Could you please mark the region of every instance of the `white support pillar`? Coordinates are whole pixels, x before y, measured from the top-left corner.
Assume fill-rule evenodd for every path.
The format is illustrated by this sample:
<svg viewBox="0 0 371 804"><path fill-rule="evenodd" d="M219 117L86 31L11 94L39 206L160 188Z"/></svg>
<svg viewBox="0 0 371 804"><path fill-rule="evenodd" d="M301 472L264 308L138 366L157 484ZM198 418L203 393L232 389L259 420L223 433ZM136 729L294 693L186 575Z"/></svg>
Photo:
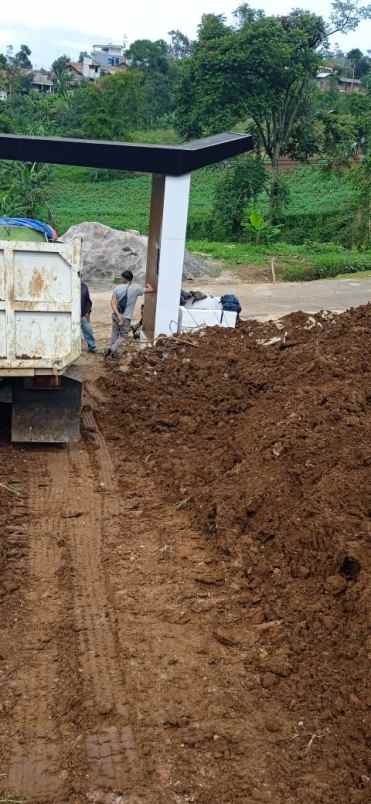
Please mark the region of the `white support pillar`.
<svg viewBox="0 0 371 804"><path fill-rule="evenodd" d="M155 297L146 296L144 314L144 330L147 336L156 338L160 335L176 334L178 327L179 303L182 280L191 175L187 174L179 177L161 176L153 176L150 228L148 247L146 280L157 288Z"/></svg>

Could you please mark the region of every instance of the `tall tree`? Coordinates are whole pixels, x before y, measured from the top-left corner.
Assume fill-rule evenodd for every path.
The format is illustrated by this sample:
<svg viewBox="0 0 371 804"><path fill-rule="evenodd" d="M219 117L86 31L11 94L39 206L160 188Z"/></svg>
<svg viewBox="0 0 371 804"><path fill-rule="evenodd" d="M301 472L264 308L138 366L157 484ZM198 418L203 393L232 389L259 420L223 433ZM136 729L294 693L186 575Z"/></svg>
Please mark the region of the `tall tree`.
<svg viewBox="0 0 371 804"><path fill-rule="evenodd" d="M16 68L25 69L32 69L32 63L30 59L31 51L29 47L25 44L22 44L19 51L15 54L13 63Z"/></svg>
<svg viewBox="0 0 371 804"><path fill-rule="evenodd" d="M169 52L174 59L179 60L186 58L190 56L192 52L192 42L181 31L177 30L173 30L169 32L170 42Z"/></svg>
<svg viewBox="0 0 371 804"><path fill-rule="evenodd" d="M62 97L67 97L71 82L70 67L71 62L69 57L65 55L62 55L55 60L52 64L52 70L54 74L57 91Z"/></svg>
<svg viewBox="0 0 371 804"><path fill-rule="evenodd" d="M99 83L85 83L73 93L61 116L61 125L65 135L85 138L121 140L130 138L130 130L139 126L141 121L142 91L143 78L139 72L128 71L103 78Z"/></svg>
<svg viewBox="0 0 371 804"><path fill-rule="evenodd" d="M148 40L135 40L126 53L129 69L136 71L140 70L143 76L143 122L146 127L157 127L167 122L166 118L173 113L175 102L175 85L178 63L174 58L167 43L163 40L152 41Z"/></svg>
<svg viewBox="0 0 371 804"><path fill-rule="evenodd" d="M351 67L353 76L356 79L361 79L365 75L371 70L371 60L366 56L358 48L354 48L348 52L346 58L348 62Z"/></svg>
<svg viewBox="0 0 371 804"><path fill-rule="evenodd" d="M166 74L169 70L169 48L167 44L164 40L150 41L152 40L142 39L133 42L126 52L127 61L130 66L143 71L159 71Z"/></svg>
<svg viewBox="0 0 371 804"><path fill-rule="evenodd" d="M216 132L222 128L246 117L251 118L259 138L272 164L271 210L273 218L279 205L279 158L288 145L293 127L299 118L304 99L321 62L320 48L326 43L330 34L340 31L354 30L361 18L371 15L371 7L362 7L353 0L336 0L332 7L331 23L327 24L317 15L298 9L285 16L264 16L263 12L251 10L246 3L237 10L235 27L227 26L224 16L208 15L203 17L193 55L184 65L178 91L179 105L177 120L179 130L186 135L195 131Z"/></svg>

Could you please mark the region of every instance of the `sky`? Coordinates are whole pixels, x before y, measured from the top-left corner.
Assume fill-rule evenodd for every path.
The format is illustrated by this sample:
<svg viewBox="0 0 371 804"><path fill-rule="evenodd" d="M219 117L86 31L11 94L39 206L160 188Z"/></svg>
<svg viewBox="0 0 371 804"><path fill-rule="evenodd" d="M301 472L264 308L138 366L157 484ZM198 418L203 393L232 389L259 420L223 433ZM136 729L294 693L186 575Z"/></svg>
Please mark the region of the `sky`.
<svg viewBox="0 0 371 804"><path fill-rule="evenodd" d="M32 51L32 61L36 67L49 66L54 59L65 53L76 60L81 50L90 51L92 45L112 41L119 44L126 38L129 43L139 38L158 39L167 37L169 30L178 29L193 39L203 13L225 14L228 19L242 0L188 0L181 2L174 0L138 0L134 3L125 4L120 0L111 0L107 5L93 0L65 0L59 3L52 3L48 0L19 0L14 4L3 4L1 14L0 51L5 52L7 46L12 44L16 51L22 43L28 44ZM294 7L302 7L326 16L331 5L325 0L311 0L307 2L280 0L258 0L250 6L264 9L267 14L287 13ZM366 21L354 32L345 37L336 36L339 46L346 51L356 46L365 51L371 48L371 21Z"/></svg>

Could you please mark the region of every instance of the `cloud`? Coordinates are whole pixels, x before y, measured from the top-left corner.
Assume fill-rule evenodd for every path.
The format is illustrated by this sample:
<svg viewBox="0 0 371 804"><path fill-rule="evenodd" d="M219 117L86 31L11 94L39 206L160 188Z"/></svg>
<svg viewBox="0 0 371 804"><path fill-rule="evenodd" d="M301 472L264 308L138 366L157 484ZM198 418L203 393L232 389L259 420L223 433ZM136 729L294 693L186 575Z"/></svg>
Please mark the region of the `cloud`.
<svg viewBox="0 0 371 804"><path fill-rule="evenodd" d="M93 30L84 32L77 30L55 27L45 28L40 31L24 25L16 25L12 28L0 31L0 51L4 52L9 44L13 45L16 52L23 43L29 44L32 54L31 58L34 65L38 67L42 66L47 67L59 56L65 53L73 59L77 59L80 51L90 49L93 42L102 35Z"/></svg>
<svg viewBox="0 0 371 804"><path fill-rule="evenodd" d="M138 38L158 39L167 37L168 30L177 29L194 38L203 13L224 13L231 18L232 11L239 5L237 0L189 0L185 3L175 3L171 0L137 0L130 13L129 6L115 0L111 1L108 10L100 3L95 4L84 0L66 0L62 3L53 4L44 0L33 0L31 7L28 0L18 0L17 4L3 4L2 11L3 28L0 32L0 50L4 51L12 43L17 50L22 43L27 43L32 51L32 60L36 66L49 66L54 59L65 53L76 59L81 50L90 50L94 43L104 41L122 42L126 35L130 42ZM363 22L355 32L346 37L338 37L339 45L346 50L356 47L366 50L369 46L369 22ZM293 0L259 0L256 5L265 9L267 14L288 13L293 6L308 7L307 0L298 3ZM313 12L328 16L330 6L329 2L324 5L322 0L311 0L310 7Z"/></svg>

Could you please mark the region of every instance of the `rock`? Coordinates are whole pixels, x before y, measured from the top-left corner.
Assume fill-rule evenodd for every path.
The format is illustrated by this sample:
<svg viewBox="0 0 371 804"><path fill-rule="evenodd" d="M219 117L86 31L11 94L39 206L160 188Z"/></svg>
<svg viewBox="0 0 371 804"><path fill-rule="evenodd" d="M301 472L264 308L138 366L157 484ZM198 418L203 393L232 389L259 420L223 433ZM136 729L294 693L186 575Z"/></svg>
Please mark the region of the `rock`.
<svg viewBox="0 0 371 804"><path fill-rule="evenodd" d="M267 672L269 673L264 673L261 677L261 684L265 689L269 689L274 686L278 682L278 678L273 673Z"/></svg>
<svg viewBox="0 0 371 804"><path fill-rule="evenodd" d="M276 733L280 732L282 728L282 724L277 716L272 715L265 718L265 725L268 731L273 732L271 733Z"/></svg>
<svg viewBox="0 0 371 804"><path fill-rule="evenodd" d="M2 583L3 590L3 594L5 593L10 594L16 591L20 588L21 584L19 580L13 579L9 579L11 580L4 580Z"/></svg>
<svg viewBox="0 0 371 804"><path fill-rule="evenodd" d="M344 578L339 575L334 575L328 577L326 581L326 587L328 592L336 596L344 592L347 588L347 582Z"/></svg>
<svg viewBox="0 0 371 804"><path fill-rule="evenodd" d="M310 576L310 572L309 568L303 565L301 565L298 569L298 577L301 578L305 579L309 577Z"/></svg>
<svg viewBox="0 0 371 804"><path fill-rule="evenodd" d="M292 671L292 667L287 652L284 650L279 650L275 654L268 656L261 655L260 661L263 666L265 671L281 677L286 677L290 675Z"/></svg>
<svg viewBox="0 0 371 804"><path fill-rule="evenodd" d="M213 635L216 640L221 644L228 647L235 646L239 645L241 642L241 638L238 632L234 630L222 628L218 628L213 631Z"/></svg>
<svg viewBox="0 0 371 804"><path fill-rule="evenodd" d="M86 280L95 281L111 280L125 270L131 269L136 281L142 282L145 277L147 246L148 238L141 235L135 230L122 231L114 229L97 222L85 222L71 227L60 239L64 242L69 242L75 237L82 237L82 255L83 275ZM207 262L186 251L184 263L184 278L190 278L202 276L208 272Z"/></svg>
<svg viewBox="0 0 371 804"><path fill-rule="evenodd" d="M219 586L223 585L225 581L225 577L224 573L222 569L204 569L206 570L201 570L194 576L194 580L201 584L210 585L215 585Z"/></svg>

